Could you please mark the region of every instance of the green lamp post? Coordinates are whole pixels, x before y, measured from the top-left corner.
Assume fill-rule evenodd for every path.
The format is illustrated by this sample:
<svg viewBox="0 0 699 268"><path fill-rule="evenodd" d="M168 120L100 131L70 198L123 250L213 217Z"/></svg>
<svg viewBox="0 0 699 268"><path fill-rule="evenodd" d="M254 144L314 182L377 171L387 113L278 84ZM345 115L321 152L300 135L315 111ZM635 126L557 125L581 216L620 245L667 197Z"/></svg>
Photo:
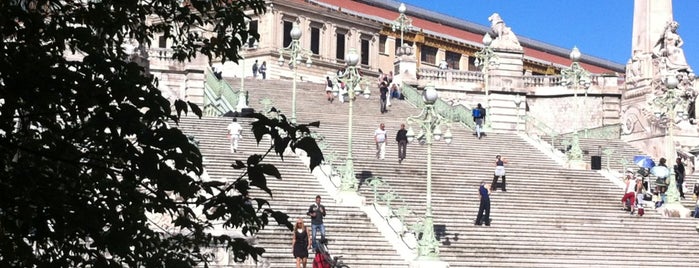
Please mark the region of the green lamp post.
<svg viewBox="0 0 699 268"><path fill-rule="evenodd" d="M355 192L357 187L357 182L353 166L352 142L353 124L353 105L356 95L363 94L365 98L369 98L370 94L369 88L367 85L362 92L360 84L362 79L357 66L360 61L360 56L353 47L349 51L345 59L347 66L346 71L337 78L346 84L348 91L349 106L348 113L348 132L347 136L348 142L347 155L345 163L345 167L341 177L340 191L349 192Z"/></svg>
<svg viewBox="0 0 699 268"><path fill-rule="evenodd" d="M297 74L298 66L301 60L306 56L306 66L310 68L312 63L311 58L312 52L301 47L300 43L300 39L302 35L302 32L297 22L294 22L291 30L290 31L290 35L292 39L291 43L285 48L278 49L280 55L278 61L279 66L283 65L285 61L284 58L284 54L289 55L289 67L293 70L292 87L292 109L291 122L296 124L296 94Z"/></svg>
<svg viewBox="0 0 699 268"><path fill-rule="evenodd" d="M686 108L687 100L683 97L682 90L678 88L679 81L676 73L666 73L656 82L656 86L664 93L655 96L651 101L650 106L655 110L654 114L658 120L658 124L667 129L667 137L666 141L665 154L668 162L673 163L677 156L676 151L674 137L674 131L675 125L689 118L682 108ZM680 199L679 192L676 185L674 169L670 168L669 183L666 192L666 198L665 203L669 205L679 203Z"/></svg>
<svg viewBox="0 0 699 268"><path fill-rule="evenodd" d="M399 30L400 32L400 36L401 40L400 47L403 47L404 41L404 32L412 29L412 19L408 18L405 14L405 12L407 9L404 3L401 3L398 9L399 13L400 13L398 18L391 23L392 31L396 31Z"/></svg>
<svg viewBox="0 0 699 268"><path fill-rule="evenodd" d="M575 106L576 106L576 113L581 114L580 109L580 105L578 97L578 92L580 88L587 89L590 85L590 73L583 68L579 63L581 57L581 53L577 47L574 47L569 56L572 61L572 63L570 67L561 71L561 85L568 87L573 89ZM568 154L568 162L571 167L575 166L577 167L584 166L583 159L583 153L580 147L578 129L580 126L580 118L574 119L579 123L574 128L573 136L571 144L571 148Z"/></svg>
<svg viewBox="0 0 699 268"><path fill-rule="evenodd" d="M424 261L439 261L439 243L435 237L432 210L432 145L434 140L438 141L443 138L447 144L451 143L453 137L447 123L447 120L439 115L435 109L434 105L438 97L436 89L433 85L427 85L424 90L423 94L423 98L425 105L420 115L408 117L407 121L410 126L407 132L408 141L411 142L415 139L415 133L411 125L417 125L421 131L421 137L423 134L427 148L426 208L423 224L422 236L418 242L418 252L417 260ZM447 126L447 132L442 134L441 127Z"/></svg>
<svg viewBox="0 0 699 268"><path fill-rule="evenodd" d="M484 45L483 49L475 53L475 62L474 62L477 67L480 67L484 77L484 86L486 102L486 113L491 113L490 98L489 94L490 86L489 77L490 79L490 71L498 66L499 66L499 56L492 50L491 45L493 40L491 36L486 32L482 40ZM486 115L485 122L485 131L487 132L491 130L491 115Z"/></svg>

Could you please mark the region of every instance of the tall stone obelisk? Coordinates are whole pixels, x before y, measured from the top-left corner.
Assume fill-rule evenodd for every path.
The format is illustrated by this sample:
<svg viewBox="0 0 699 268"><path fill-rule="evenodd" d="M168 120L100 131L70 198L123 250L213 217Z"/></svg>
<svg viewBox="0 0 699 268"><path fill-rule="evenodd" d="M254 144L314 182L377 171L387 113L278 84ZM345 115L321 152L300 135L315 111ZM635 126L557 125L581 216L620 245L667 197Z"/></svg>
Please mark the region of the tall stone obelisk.
<svg viewBox="0 0 699 268"><path fill-rule="evenodd" d="M634 145L655 157L665 157L671 159L679 153L687 152L699 143L697 127L696 106L699 90L694 83L695 75L686 61L682 47L683 42L678 31L679 23L673 20L672 0L634 0L634 10L631 57L627 63L625 85L621 103L622 121L622 139Z"/></svg>
<svg viewBox="0 0 699 268"><path fill-rule="evenodd" d="M632 39L632 51L638 51L651 53L653 48L663 33L666 23L673 20L672 5L672 0L634 0L634 7L633 28Z"/></svg>
<svg viewBox="0 0 699 268"><path fill-rule="evenodd" d="M634 80L633 82L647 81L653 77L653 70L651 58L653 49L662 36L667 22L673 21L672 4L672 0L634 0L634 7L631 57L627 71L627 78Z"/></svg>

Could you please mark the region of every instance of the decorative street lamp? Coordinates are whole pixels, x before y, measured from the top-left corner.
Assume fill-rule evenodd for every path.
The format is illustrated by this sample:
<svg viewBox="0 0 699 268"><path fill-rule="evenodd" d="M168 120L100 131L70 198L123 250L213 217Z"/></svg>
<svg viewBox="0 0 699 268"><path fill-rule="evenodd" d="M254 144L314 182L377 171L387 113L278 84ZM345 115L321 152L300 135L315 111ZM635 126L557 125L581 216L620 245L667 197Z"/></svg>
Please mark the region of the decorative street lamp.
<svg viewBox="0 0 699 268"><path fill-rule="evenodd" d="M491 113L490 99L489 94L489 82L490 70L497 67L499 64L499 56L495 54L491 46L493 40L491 36L486 32L482 40L484 45L483 49L475 53L475 66L480 67L484 77L484 86L486 102L486 109L487 113ZM487 115L486 116L485 128L486 132L490 131L491 123L491 116Z"/></svg>
<svg viewBox="0 0 699 268"><path fill-rule="evenodd" d="M688 120L689 115L685 112L689 101L686 88L680 88L692 84L694 77L694 73L687 73L672 72L670 73L665 73L662 78L655 81L656 91L663 92L660 94L656 94L654 98L650 100L649 106L654 110L654 114L658 120L658 125L667 129L668 138L666 140L666 145L665 154L668 161L674 161L677 157L674 139L674 130L675 126L684 120ZM666 191L666 204L675 204L679 203L680 198L675 179L674 169L669 169L670 173L669 175L670 181ZM680 83L679 77L682 81L687 83Z"/></svg>
<svg viewBox="0 0 699 268"><path fill-rule="evenodd" d="M401 3L398 9L399 13L400 13L398 18L392 22L392 31L396 31L399 30L400 32L400 36L401 40L400 47L403 47L404 41L404 31L410 31L412 28L412 19L408 18L405 14L406 9L407 9L404 3Z"/></svg>
<svg viewBox="0 0 699 268"><path fill-rule="evenodd" d="M436 112L434 105L438 97L437 92L434 86L430 84L425 87L423 94L423 98L425 105L420 115L408 117L407 121L410 126L407 132L407 137L409 142L413 141L415 137L415 132L413 131L412 124L419 126L421 131L420 136L424 135L426 146L427 144L427 162L426 209L424 218L422 235L418 244L418 255L417 260L424 261L439 261L439 243L435 237L431 202L432 184L432 169L431 165L432 157L432 146L433 140L439 141L443 137L446 143L450 144L453 137L448 125L448 121ZM446 133L442 134L441 129L443 125L447 127Z"/></svg>
<svg viewBox="0 0 699 268"><path fill-rule="evenodd" d="M577 47L574 47L569 56L572 61L572 63L570 67L561 71L561 85L573 88L575 105L576 105L576 113L581 114L580 109L580 105L577 93L581 86L586 90L590 85L590 73L583 68L579 63L581 57L581 53ZM583 153L580 147L578 129L580 126L580 118L576 118L575 121L579 123L574 127L573 138L571 144L571 148L568 155L569 165L578 167L582 165Z"/></svg>
<svg viewBox="0 0 699 268"><path fill-rule="evenodd" d="M363 94L365 98L369 98L370 94L368 84L362 92L360 84L362 80L357 64L360 62L360 56L353 47L349 51L345 59L347 66L346 70L338 77L347 87L349 101L348 122L348 132L347 136L348 142L347 156L344 171L341 178L340 190L346 192L356 192L357 182L353 166L352 143L353 111L353 104L355 96L359 94Z"/></svg>
<svg viewBox="0 0 699 268"><path fill-rule="evenodd" d="M310 68L312 63L311 58L312 52L301 47L300 43L300 39L302 32L299 27L298 22L294 22L291 30L290 31L290 35L292 39L291 43L285 48L279 48L279 55L278 63L281 67L284 63L284 54L289 55L289 67L293 70L292 99L292 109L291 122L296 124L296 93L297 73L298 65L303 58L306 57L306 66Z"/></svg>

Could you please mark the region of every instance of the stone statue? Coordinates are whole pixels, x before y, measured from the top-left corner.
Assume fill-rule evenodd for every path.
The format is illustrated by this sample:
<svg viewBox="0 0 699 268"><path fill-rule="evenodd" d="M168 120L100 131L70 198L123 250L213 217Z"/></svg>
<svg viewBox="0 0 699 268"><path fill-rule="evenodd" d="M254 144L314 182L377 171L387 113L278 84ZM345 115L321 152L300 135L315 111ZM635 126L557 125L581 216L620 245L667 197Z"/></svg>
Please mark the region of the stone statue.
<svg viewBox="0 0 699 268"><path fill-rule="evenodd" d="M683 41L677 32L679 25L679 23L675 21L669 21L666 26L663 34L655 44L653 51L654 56L661 59L663 66L669 71L683 71L688 73L692 73L692 71L686 60L682 47Z"/></svg>
<svg viewBox="0 0 699 268"><path fill-rule="evenodd" d="M498 48L512 50L522 50L522 48L518 40L518 39L512 31L510 27L507 27L504 21L498 13L493 13L488 19L491 23L491 30L495 38L492 42L491 46L494 48Z"/></svg>

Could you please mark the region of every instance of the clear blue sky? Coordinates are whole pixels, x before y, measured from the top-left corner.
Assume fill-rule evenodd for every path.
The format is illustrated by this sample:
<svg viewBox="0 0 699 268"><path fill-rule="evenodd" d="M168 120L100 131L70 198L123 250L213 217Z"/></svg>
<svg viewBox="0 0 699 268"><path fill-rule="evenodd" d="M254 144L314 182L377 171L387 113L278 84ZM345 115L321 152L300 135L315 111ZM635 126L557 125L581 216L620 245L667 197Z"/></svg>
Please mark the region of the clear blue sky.
<svg viewBox="0 0 699 268"><path fill-rule="evenodd" d="M498 12L515 34L563 48L577 47L585 54L625 64L630 57L633 20L633 0L457 0L402 0L409 7L416 6L479 24L489 26L488 17L493 13ZM699 0L673 0L674 19L680 23L679 33L684 41L684 51L690 66L695 70L699 70L699 9Z"/></svg>

